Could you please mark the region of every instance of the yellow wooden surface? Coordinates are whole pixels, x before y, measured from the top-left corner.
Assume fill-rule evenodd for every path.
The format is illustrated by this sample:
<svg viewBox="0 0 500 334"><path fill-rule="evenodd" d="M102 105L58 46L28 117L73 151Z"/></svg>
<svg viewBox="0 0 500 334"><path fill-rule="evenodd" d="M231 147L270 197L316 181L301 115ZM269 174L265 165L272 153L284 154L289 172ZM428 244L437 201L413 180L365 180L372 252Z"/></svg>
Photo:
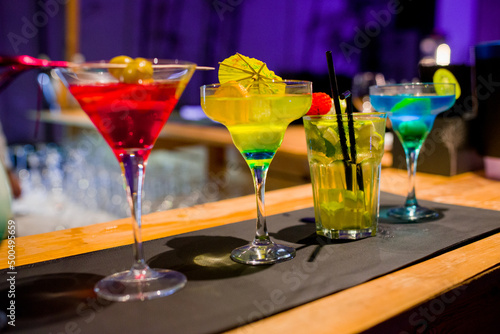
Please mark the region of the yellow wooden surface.
<svg viewBox="0 0 500 334"><path fill-rule="evenodd" d="M500 263L500 234L495 235L426 261L332 295L325 297L246 326L227 332L232 334L241 333L313 333L317 334L346 333L357 333L368 329L405 311L461 285L468 280Z"/></svg>

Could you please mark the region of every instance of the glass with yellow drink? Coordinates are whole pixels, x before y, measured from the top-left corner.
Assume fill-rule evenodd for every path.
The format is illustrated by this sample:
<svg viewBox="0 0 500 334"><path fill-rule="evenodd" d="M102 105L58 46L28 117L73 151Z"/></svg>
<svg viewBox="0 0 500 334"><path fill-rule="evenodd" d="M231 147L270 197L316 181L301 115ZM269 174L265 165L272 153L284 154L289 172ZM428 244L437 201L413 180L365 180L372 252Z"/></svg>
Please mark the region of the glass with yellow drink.
<svg viewBox="0 0 500 334"><path fill-rule="evenodd" d="M378 223L380 166L384 150L384 139L386 123L386 113L353 113L350 128L347 114L335 115L319 115L303 117L307 143L313 193L316 225L317 234L333 239L359 239L375 235ZM354 140L348 137L354 132ZM344 131L339 132L339 126L343 127ZM354 142L355 150L350 145Z"/></svg>
<svg viewBox="0 0 500 334"><path fill-rule="evenodd" d="M264 198L266 175L271 162L281 144L287 127L292 121L303 116L311 106L312 83L305 81L281 80L269 80L265 81L256 81L245 86L237 82L201 86L201 106L208 117L225 125L231 134L232 140L250 168L254 182L257 206L257 212L256 231L254 239L250 244L243 246L232 251L231 258L236 262L253 265L270 264L291 259L295 256L295 248L275 243L270 239L267 229Z"/></svg>

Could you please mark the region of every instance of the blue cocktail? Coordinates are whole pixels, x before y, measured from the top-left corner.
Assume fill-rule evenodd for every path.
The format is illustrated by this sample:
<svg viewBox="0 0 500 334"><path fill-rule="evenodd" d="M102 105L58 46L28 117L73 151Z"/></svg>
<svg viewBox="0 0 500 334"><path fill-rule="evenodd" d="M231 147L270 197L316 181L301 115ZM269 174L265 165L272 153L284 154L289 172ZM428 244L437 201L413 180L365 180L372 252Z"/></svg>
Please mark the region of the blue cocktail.
<svg viewBox="0 0 500 334"><path fill-rule="evenodd" d="M415 179L417 159L422 145L427 136L432 128L436 115L452 107L455 102L455 85L446 83L412 83L410 84L399 84L370 87L370 97L371 103L375 110L388 113L394 132L401 142L405 151L410 184L408 195L404 206L389 210L388 215L407 221L434 218L438 216L437 212L418 205L415 193Z"/></svg>

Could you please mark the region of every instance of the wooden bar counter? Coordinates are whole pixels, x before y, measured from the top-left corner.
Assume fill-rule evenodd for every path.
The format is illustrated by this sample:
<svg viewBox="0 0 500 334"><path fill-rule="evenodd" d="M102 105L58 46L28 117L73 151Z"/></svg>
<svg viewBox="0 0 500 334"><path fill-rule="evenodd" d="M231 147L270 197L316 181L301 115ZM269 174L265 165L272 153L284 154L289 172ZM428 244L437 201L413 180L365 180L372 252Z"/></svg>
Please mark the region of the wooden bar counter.
<svg viewBox="0 0 500 334"><path fill-rule="evenodd" d="M500 233L498 233L414 265L306 304L235 330L230 333L260 333L271 331L278 333L352 333L364 331L392 319L465 284L479 279L487 273L495 272L498 278L500 270ZM94 225L16 238L16 267L24 265L132 243L132 229L128 218ZM255 218L255 201L252 195L197 206L149 214L143 219L143 240L149 240ZM452 177L419 174L417 178L417 194L419 198L444 203L496 210L500 211L500 182L487 179L480 173L466 173ZM312 190L310 184L267 192L266 199L268 215L312 207ZM407 176L405 171L387 168L382 170L381 189L385 191L402 195L406 194ZM7 268L7 246L5 242L0 249L0 268ZM497 303L493 311L500 311Z"/></svg>

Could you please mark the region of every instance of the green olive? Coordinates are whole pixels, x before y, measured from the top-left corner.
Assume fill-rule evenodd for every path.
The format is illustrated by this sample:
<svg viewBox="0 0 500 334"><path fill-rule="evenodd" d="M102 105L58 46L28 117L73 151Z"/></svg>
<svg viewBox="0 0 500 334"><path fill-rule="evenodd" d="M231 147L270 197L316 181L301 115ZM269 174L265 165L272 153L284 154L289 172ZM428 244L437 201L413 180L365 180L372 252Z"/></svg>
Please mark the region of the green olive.
<svg viewBox="0 0 500 334"><path fill-rule="evenodd" d="M132 58L124 55L122 55L112 58L110 62L112 64L128 64L134 61L133 60ZM122 67L118 68L111 68L108 70L110 74L114 77L119 80L121 80L122 74L125 68L126 67Z"/></svg>
<svg viewBox="0 0 500 334"><path fill-rule="evenodd" d="M128 83L144 83L149 80L153 78L153 68L152 63L147 60L143 58L136 58L131 62L129 63L123 71L122 76L123 82Z"/></svg>

